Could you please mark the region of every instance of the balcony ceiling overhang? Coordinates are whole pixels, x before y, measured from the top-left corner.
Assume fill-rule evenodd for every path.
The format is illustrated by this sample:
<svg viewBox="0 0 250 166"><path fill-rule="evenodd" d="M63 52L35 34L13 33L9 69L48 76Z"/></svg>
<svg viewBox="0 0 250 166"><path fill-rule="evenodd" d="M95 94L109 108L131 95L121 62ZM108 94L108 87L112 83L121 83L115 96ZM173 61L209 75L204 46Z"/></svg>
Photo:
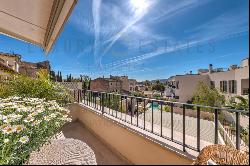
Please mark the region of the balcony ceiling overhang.
<svg viewBox="0 0 250 166"><path fill-rule="evenodd" d="M43 48L47 54L51 49L73 9L77 2L77 0L0 0L0 33L22 40L33 44L38 45Z"/></svg>

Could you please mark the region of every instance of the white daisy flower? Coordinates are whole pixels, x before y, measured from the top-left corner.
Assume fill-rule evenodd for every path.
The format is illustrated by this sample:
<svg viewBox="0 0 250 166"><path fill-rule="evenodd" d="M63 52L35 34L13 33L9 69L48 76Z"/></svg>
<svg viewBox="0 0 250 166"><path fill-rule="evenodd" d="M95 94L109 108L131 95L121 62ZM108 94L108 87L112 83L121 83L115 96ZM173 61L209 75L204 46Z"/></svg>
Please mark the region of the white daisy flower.
<svg viewBox="0 0 250 166"><path fill-rule="evenodd" d="M6 134L10 134L14 132L13 126L12 128L10 125L8 125L2 129L3 133Z"/></svg>
<svg viewBox="0 0 250 166"><path fill-rule="evenodd" d="M6 144L10 142L10 140L8 139L4 139L4 143Z"/></svg>
<svg viewBox="0 0 250 166"><path fill-rule="evenodd" d="M46 121L50 121L52 119L48 116L45 116L44 119Z"/></svg>
<svg viewBox="0 0 250 166"><path fill-rule="evenodd" d="M15 129L14 131L18 133L19 133L25 129L24 125L17 125L16 124Z"/></svg>
<svg viewBox="0 0 250 166"><path fill-rule="evenodd" d="M31 116L29 116L23 121L27 123L30 122L34 121L34 118Z"/></svg>
<svg viewBox="0 0 250 166"><path fill-rule="evenodd" d="M54 114L53 112L50 116L51 118L55 118L56 116L55 112Z"/></svg>
<svg viewBox="0 0 250 166"><path fill-rule="evenodd" d="M28 136L24 136L20 138L19 141L20 142L23 144L27 143L29 141L29 137Z"/></svg>
<svg viewBox="0 0 250 166"><path fill-rule="evenodd" d="M35 125L39 125L42 121L41 120L37 120L33 122L33 127Z"/></svg>

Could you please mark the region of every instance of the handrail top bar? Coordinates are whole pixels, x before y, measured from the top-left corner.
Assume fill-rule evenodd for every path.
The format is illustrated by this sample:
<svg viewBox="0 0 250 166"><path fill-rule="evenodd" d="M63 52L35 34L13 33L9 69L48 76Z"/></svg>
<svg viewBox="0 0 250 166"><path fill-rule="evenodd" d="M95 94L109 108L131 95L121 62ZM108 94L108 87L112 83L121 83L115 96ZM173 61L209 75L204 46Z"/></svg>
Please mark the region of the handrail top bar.
<svg viewBox="0 0 250 166"><path fill-rule="evenodd" d="M130 96L130 95L114 93L110 92L106 92L96 91L86 90L87 92L91 92L103 94L117 95L118 96L131 98L147 100L155 102L159 102L165 104L183 105L188 106L194 106L202 108L208 108L221 110L225 110L231 112L241 113L245 113L248 111L243 110L239 110L235 109L225 108L217 107L207 106L195 104L185 103L177 102L167 101L156 99L154 99L146 97L142 97ZM81 90L83 89L78 89Z"/></svg>

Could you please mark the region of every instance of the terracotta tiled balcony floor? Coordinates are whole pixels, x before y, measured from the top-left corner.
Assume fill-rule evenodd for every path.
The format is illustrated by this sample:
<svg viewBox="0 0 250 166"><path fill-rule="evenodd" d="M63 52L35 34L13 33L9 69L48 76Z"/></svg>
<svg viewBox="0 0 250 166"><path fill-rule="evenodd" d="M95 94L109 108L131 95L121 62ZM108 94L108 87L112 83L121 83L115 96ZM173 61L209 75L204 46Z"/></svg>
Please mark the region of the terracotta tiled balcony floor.
<svg viewBox="0 0 250 166"><path fill-rule="evenodd" d="M77 121L73 122L72 122L63 127L62 132L64 137L67 138L71 138L78 139L85 142L89 147L91 147L95 154L97 163L99 165L124 165L129 164L123 157L116 153L111 150L106 144L101 141L87 129L84 126L81 122Z"/></svg>

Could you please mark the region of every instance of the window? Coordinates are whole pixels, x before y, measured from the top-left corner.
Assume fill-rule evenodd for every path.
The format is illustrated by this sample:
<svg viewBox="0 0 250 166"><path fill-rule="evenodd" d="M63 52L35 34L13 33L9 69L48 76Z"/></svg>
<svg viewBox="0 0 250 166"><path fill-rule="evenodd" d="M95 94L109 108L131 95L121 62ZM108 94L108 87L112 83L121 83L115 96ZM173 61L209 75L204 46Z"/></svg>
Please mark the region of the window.
<svg viewBox="0 0 250 166"><path fill-rule="evenodd" d="M249 88L243 88L242 93L242 95L249 95Z"/></svg>
<svg viewBox="0 0 250 166"><path fill-rule="evenodd" d="M210 85L213 90L215 87L215 81L210 81Z"/></svg>
<svg viewBox="0 0 250 166"><path fill-rule="evenodd" d="M220 91L223 92L227 92L227 81L220 81Z"/></svg>
<svg viewBox="0 0 250 166"><path fill-rule="evenodd" d="M179 81L176 81L176 89L179 89Z"/></svg>
<svg viewBox="0 0 250 166"><path fill-rule="evenodd" d="M237 91L237 84L236 80L229 80L229 93L231 93L235 94Z"/></svg>

